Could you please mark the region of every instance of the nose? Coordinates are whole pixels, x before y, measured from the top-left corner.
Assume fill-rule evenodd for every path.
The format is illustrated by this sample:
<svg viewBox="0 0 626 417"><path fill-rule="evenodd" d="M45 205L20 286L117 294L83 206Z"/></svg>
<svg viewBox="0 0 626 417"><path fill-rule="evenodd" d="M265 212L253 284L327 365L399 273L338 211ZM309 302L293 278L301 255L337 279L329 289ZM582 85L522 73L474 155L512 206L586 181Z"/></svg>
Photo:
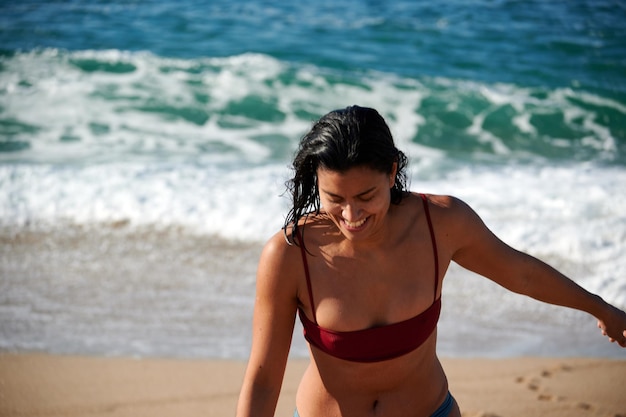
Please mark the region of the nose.
<svg viewBox="0 0 626 417"><path fill-rule="evenodd" d="M352 203L346 203L342 209L342 217L348 221L352 222L353 221L359 220L359 218L361 210L356 204Z"/></svg>

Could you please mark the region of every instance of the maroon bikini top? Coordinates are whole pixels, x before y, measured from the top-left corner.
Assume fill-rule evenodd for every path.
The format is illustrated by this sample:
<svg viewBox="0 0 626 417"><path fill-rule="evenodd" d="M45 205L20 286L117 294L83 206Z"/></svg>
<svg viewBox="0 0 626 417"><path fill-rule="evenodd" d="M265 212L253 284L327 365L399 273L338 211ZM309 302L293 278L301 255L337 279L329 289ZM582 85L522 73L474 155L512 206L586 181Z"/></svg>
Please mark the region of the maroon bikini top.
<svg viewBox="0 0 626 417"><path fill-rule="evenodd" d="M299 306L299 316L304 328L304 337L309 343L327 354L341 359L358 362L373 362L382 361L398 357L417 349L432 333L437 325L441 308L441 299L436 297L438 285L438 256L435 237L426 197L421 195L423 202L432 242L435 263L434 290L434 300L430 307L415 317L396 323L354 331L334 331L320 327L317 323L311 283L306 256L306 252L302 243L300 245L305 271L310 302L315 322L310 320ZM298 235L300 242L302 238Z"/></svg>

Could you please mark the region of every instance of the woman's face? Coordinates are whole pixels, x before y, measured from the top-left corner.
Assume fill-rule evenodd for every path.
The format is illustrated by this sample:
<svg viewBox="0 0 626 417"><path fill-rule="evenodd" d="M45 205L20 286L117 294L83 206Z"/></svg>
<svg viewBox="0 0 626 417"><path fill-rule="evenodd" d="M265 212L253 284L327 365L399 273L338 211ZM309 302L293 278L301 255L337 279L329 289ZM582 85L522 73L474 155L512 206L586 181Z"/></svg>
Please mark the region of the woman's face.
<svg viewBox="0 0 626 417"><path fill-rule="evenodd" d="M321 205L340 230L349 240L360 241L375 235L382 227L390 205L391 194L390 189L394 184L396 169L395 163L393 172L389 174L384 173L365 167L355 167L345 172L339 172L321 168L317 170L318 185Z"/></svg>

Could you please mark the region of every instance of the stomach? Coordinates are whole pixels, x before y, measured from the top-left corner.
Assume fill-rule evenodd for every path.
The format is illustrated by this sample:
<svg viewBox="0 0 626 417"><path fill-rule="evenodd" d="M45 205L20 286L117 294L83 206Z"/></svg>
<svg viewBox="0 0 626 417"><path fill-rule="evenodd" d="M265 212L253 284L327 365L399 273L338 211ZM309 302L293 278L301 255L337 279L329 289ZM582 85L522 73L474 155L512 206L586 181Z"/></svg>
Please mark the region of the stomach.
<svg viewBox="0 0 626 417"><path fill-rule="evenodd" d="M372 363L351 362L333 357L310 346L311 362L304 374L297 392L296 404L301 417L316 416L340 417L363 416L392 417L423 416L430 416L445 399L448 391L448 383L442 367L436 355L436 330L419 348L405 355L389 360Z"/></svg>

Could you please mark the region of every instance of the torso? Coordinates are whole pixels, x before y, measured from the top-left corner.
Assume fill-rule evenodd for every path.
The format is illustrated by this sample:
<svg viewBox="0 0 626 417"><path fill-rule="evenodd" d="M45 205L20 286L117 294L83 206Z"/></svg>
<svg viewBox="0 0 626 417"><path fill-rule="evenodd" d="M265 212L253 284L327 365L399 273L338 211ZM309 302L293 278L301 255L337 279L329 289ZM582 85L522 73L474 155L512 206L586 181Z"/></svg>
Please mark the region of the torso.
<svg viewBox="0 0 626 417"><path fill-rule="evenodd" d="M390 210L389 236L384 245L374 246L372 251L354 247L344 240L332 222L322 215L308 220L304 228L304 240L309 254L308 263L313 289L317 324L327 329L346 332L400 322L415 316L429 308L433 302L433 276L435 272L432 244L428 226L419 196L412 195ZM429 415L443 400L447 392L447 381L436 355L436 330L416 349L402 356L381 362L365 363L352 362L336 358L311 346L312 362L302 380L297 397L297 405L301 416L363 416L372 415L388 417ZM310 318L314 318L304 275L298 281L298 299L303 312ZM439 257L438 287L440 292L442 278L450 261L444 251Z"/></svg>
<svg viewBox="0 0 626 417"><path fill-rule="evenodd" d="M436 332L420 348L404 356L387 361L367 364L342 361L311 348L312 361L305 373L298 389L296 404L301 416L327 416L331 417L370 416L398 417L419 416L429 416L443 401L448 390L446 377L435 354Z"/></svg>

